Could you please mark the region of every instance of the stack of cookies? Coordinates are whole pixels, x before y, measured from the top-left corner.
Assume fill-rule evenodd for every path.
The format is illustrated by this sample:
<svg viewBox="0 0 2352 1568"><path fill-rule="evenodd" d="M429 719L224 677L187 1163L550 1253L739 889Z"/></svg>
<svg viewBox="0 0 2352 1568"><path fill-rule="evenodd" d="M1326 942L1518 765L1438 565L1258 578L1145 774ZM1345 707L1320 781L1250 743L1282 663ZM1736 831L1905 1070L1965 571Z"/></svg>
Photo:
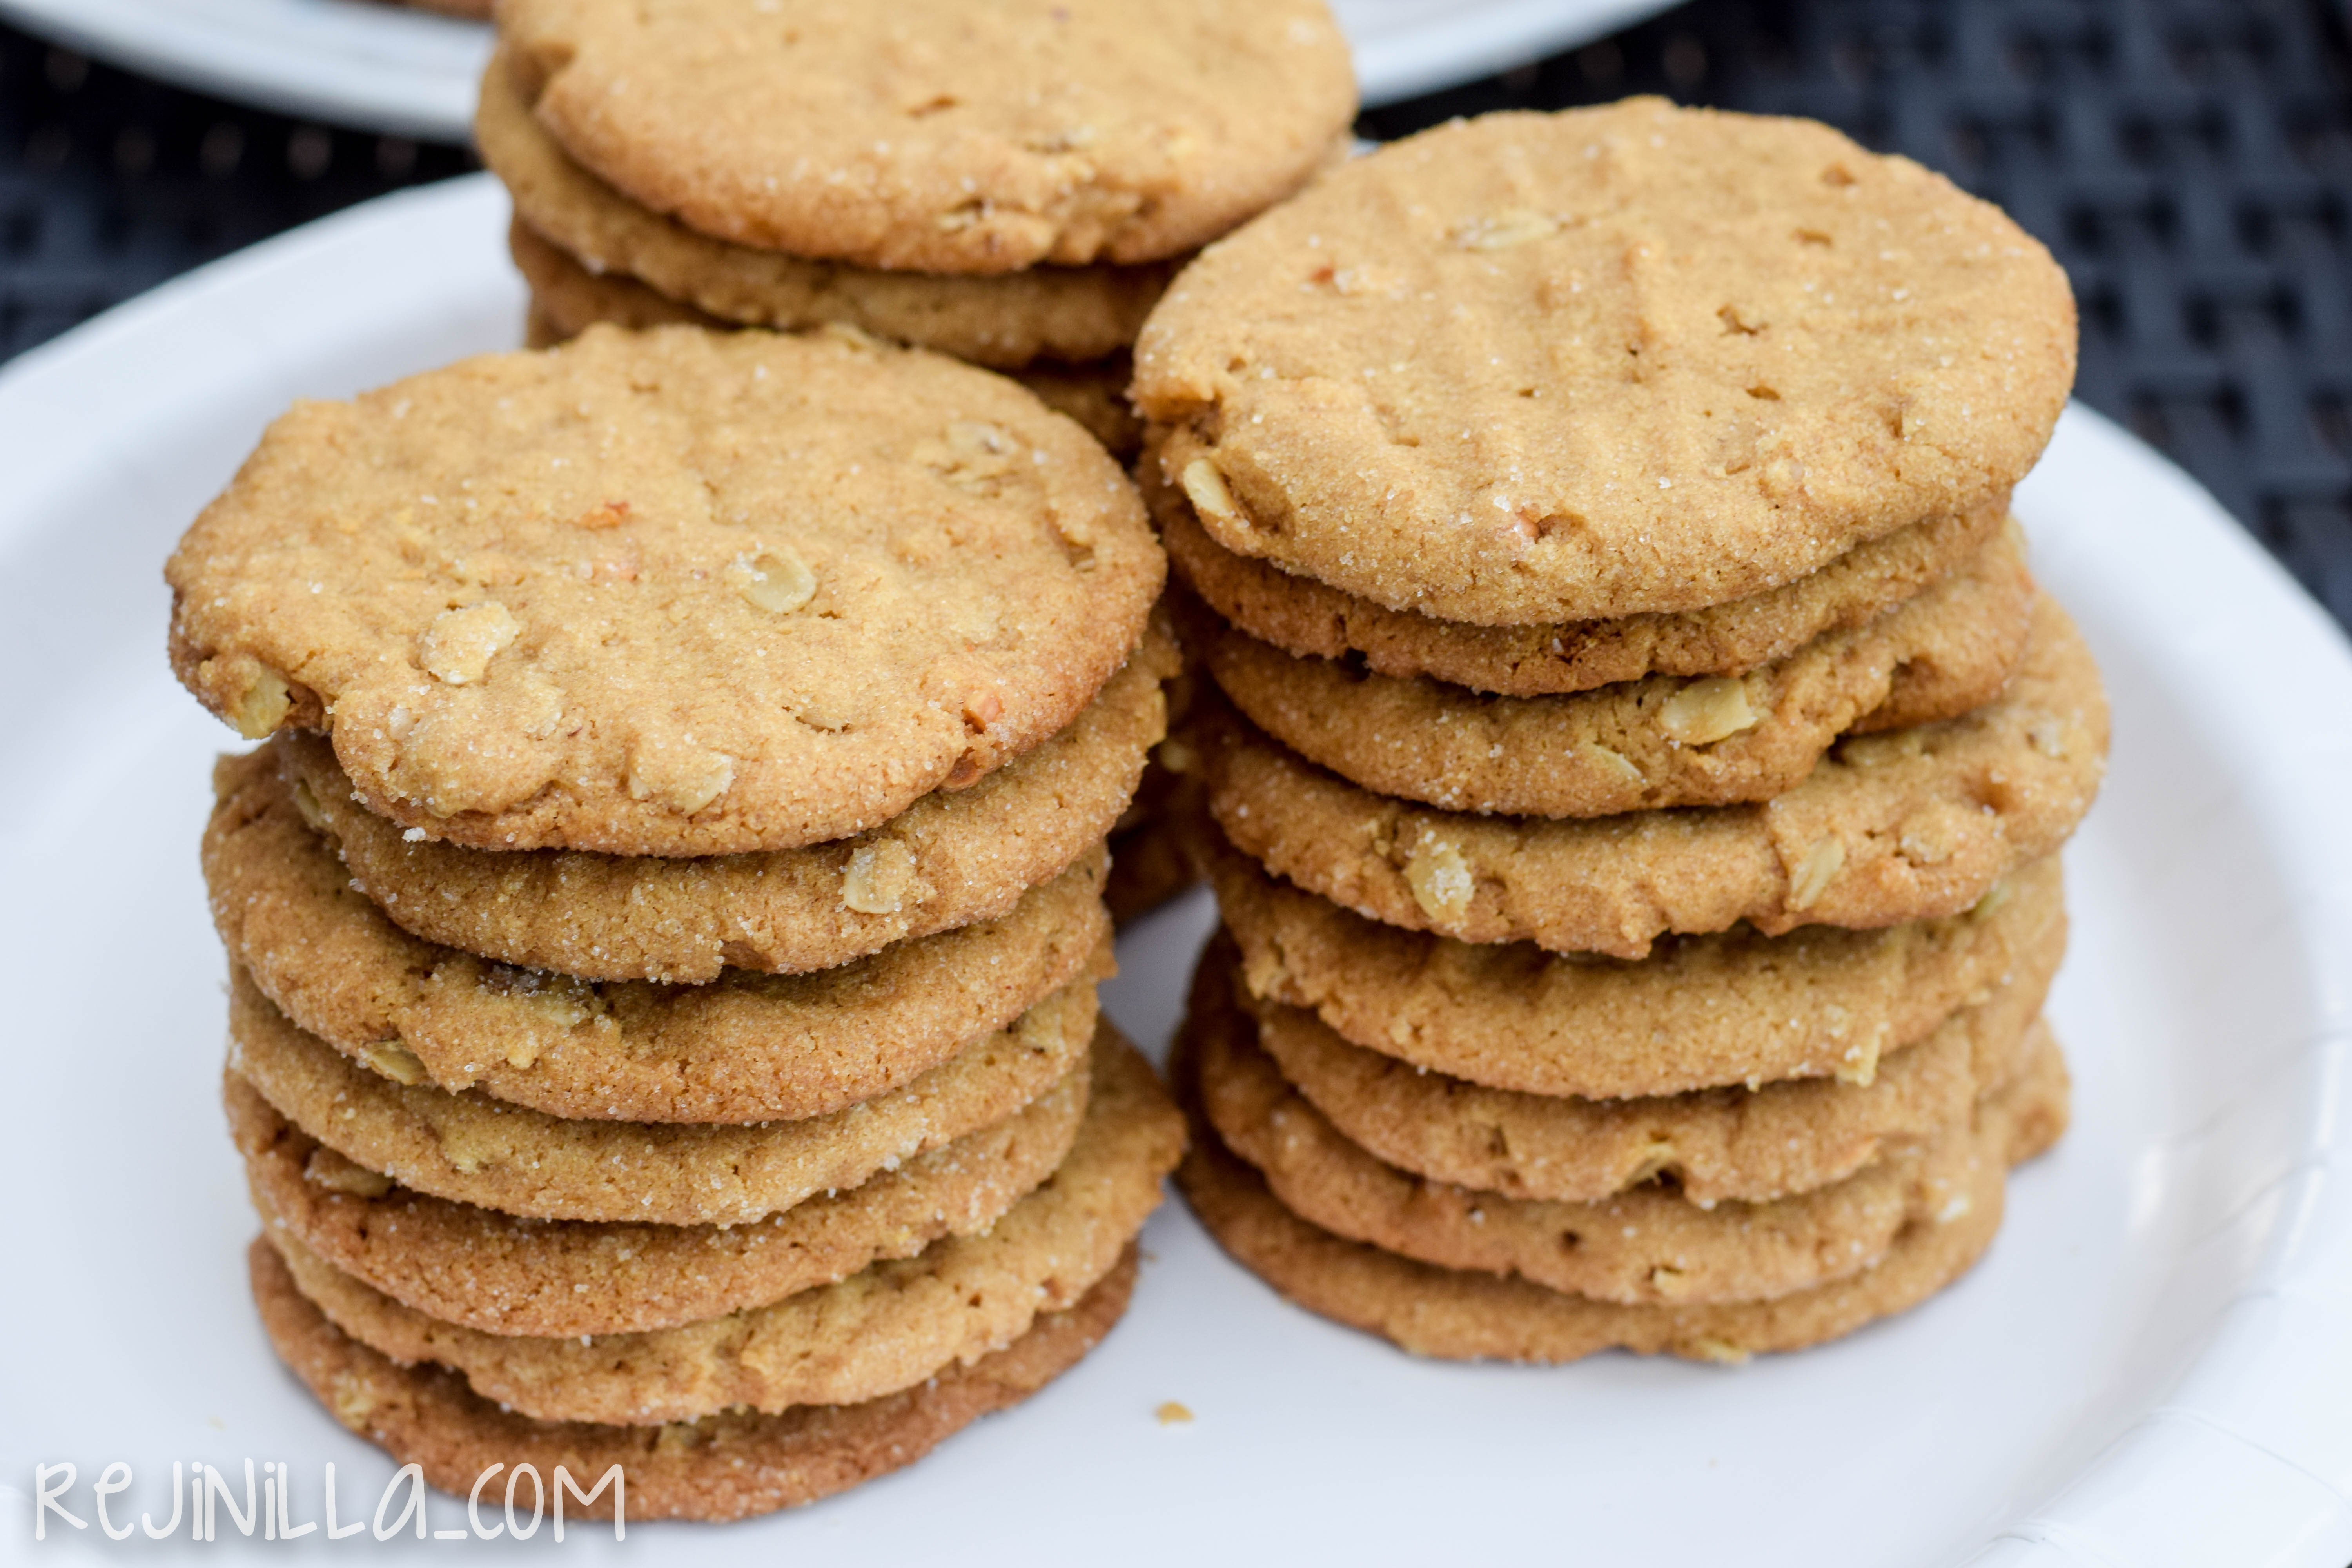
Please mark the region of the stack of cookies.
<svg viewBox="0 0 2352 1568"><path fill-rule="evenodd" d="M1124 400L1129 345L1180 258L1292 193L1342 148L1357 100L1348 47L1322 0L1198 0L1146 7L1094 0L747 6L715 0L660 8L562 0L512 0L499 8L500 47L484 80L476 129L482 157L513 195L512 255L531 286L533 340L552 342L594 321L851 327L1014 374L1126 457L1139 434Z"/></svg>
<svg viewBox="0 0 2352 1568"><path fill-rule="evenodd" d="M477 113L477 143L515 205L509 248L531 291L529 341L545 346L596 322L849 329L941 352L1014 376L1126 460L1140 436L1125 397L1130 343L1181 258L1293 192L1345 151L1358 100L1348 46L1323 0L1191 0L1142 7L1104 0L743 6L733 0L648 7L574 0L508 0ZM1169 825L1180 784L1155 764L1116 838L1110 899L1121 921L1155 905L1193 879Z"/></svg>
<svg viewBox="0 0 2352 1568"><path fill-rule="evenodd" d="M846 335L596 328L557 351L491 355L281 418L172 559L173 668L205 705L266 746L221 763L204 863L232 975L227 1109L265 1230L250 1255L256 1298L278 1352L342 1422L461 1494L492 1464L625 1469L631 1514L725 1519L809 1500L908 1462L976 1416L1020 1399L1078 1360L1120 1314L1135 1275L1134 1238L1181 1149L1182 1124L1146 1064L1097 1016L1095 985L1109 970L1104 843L1160 732L1172 650L1149 623L1165 565L1131 484L1095 442L1013 383L938 355Z"/></svg>
<svg viewBox="0 0 2352 1568"><path fill-rule="evenodd" d="M1147 487L1181 580L1179 631L1207 678L1181 738L1220 832L1205 848L1225 925L1199 968L1176 1076L1200 1122L1183 1186L1227 1251L1300 1304L1430 1355L1559 1361L1613 1346L1723 1359L1814 1343L1925 1300L1981 1255L2000 1220L2006 1169L2053 1142L2066 1120L2066 1074L2038 1014L2064 941L2057 851L2096 791L2107 722L2096 672L2068 619L2029 578L2007 496L2046 443L2072 381L2074 313L2063 275L2004 216L1904 160L1874 156L1824 127L1634 102L1598 110L1455 122L1353 163L1208 252L1180 277L1139 340L1135 396L1150 426Z"/></svg>

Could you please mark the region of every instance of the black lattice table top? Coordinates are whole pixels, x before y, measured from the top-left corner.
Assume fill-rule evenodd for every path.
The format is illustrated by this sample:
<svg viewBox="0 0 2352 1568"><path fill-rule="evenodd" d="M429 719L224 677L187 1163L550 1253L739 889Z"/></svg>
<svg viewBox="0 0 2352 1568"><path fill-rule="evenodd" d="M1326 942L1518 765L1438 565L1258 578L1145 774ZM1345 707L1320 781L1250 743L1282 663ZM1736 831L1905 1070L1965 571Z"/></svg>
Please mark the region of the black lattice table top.
<svg viewBox="0 0 2352 1568"><path fill-rule="evenodd" d="M1380 138L1493 107L1561 107L1648 90L1702 104L1822 118L1874 147L1912 155L2007 207L2067 266L2083 311L2082 399L2124 422L2193 471L2346 625L2352 625L2352 89L2342 12L2314 0L1696 0L1651 23L1483 83L1366 114L1360 130ZM178 272L351 202L473 166L464 152L299 123L139 79L0 28L0 358L16 353Z"/></svg>

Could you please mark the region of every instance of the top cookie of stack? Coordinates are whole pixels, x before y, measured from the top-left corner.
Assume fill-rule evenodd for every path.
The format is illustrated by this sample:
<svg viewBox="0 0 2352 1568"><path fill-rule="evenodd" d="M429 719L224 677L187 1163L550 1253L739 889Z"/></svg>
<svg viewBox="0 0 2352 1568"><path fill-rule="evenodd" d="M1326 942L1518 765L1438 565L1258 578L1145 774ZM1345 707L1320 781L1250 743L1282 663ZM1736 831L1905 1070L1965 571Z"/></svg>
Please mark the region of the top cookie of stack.
<svg viewBox="0 0 2352 1568"><path fill-rule="evenodd" d="M641 336L597 331L556 355L488 355L341 403L304 404L284 417L187 534L172 563L173 667L205 704L254 739L288 725L326 731L359 799L410 836L496 851L558 847L633 856L702 856L789 849L865 833L936 791L967 788L1029 752L1076 718L1136 647L1162 575L1161 559L1126 479L1091 441L1014 385L947 360L844 337L717 336L677 329Z"/></svg>
<svg viewBox="0 0 2352 1568"><path fill-rule="evenodd" d="M1124 353L1180 258L1295 191L1340 146L1357 103L1348 48L1322 0L1205 0L1147 7L1079 0L969 6L945 0L878 7L836 3L756 8L709 1L662 7L520 0L499 7L500 48L485 80L476 132L485 160L514 195L516 258L533 285L538 333L559 339L596 321L853 327L1008 371L1036 370L1080 388L1050 387L1108 406L1124 384Z"/></svg>
<svg viewBox="0 0 2352 1568"><path fill-rule="evenodd" d="M1504 114L1441 128L1349 168L1190 267L1139 342L1134 398L1164 434L1161 457L1217 542L1385 609L1478 626L1525 626L1704 609L1783 586L1906 527L1995 507L2040 454L2072 382L2074 313L2062 272L2010 219L1906 160L1872 156L1826 127L1633 102L1559 115Z"/></svg>
<svg viewBox="0 0 2352 1568"><path fill-rule="evenodd" d="M2105 703L2080 637L2028 576L2007 497L2048 441L2074 372L2072 297L2049 256L1999 212L1904 160L1874 156L1822 126L1633 102L1555 115L1505 114L1436 129L1339 169L1188 266L1139 336L1134 397L1150 425L1143 479L1180 577L1179 631L1206 676L1177 746L1219 831L1202 844L1227 930L1201 969L1175 1073L1201 1116L1185 1188L1227 1250L1300 1302L1431 1354L1562 1360L1612 1345L1725 1357L1816 1342L1922 1300L1972 1262L1999 1225L2001 1171L2051 1142L2065 1117L2064 1069L2033 1019L2064 941L2055 855L2096 792L2105 747Z"/></svg>

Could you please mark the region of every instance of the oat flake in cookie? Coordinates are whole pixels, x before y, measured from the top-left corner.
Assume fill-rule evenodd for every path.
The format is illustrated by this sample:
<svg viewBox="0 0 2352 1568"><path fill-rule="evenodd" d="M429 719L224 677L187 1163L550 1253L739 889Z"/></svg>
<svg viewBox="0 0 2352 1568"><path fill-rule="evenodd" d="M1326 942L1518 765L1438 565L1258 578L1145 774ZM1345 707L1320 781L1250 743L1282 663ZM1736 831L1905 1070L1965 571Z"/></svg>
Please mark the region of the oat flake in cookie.
<svg viewBox="0 0 2352 1568"><path fill-rule="evenodd" d="M195 522L172 560L173 668L206 705L254 737L288 724L325 729L364 804L426 837L498 850L557 846L629 855L703 855L788 847L849 836L893 816L929 792L970 784L1066 726L1134 648L1165 569L1131 485L1092 440L1013 384L941 357L832 331L807 337L599 329L553 353L486 355L341 403L303 404L274 424L230 487Z"/></svg>
<svg viewBox="0 0 2352 1568"><path fill-rule="evenodd" d="M1507 113L1442 126L1346 165L1204 253L1173 285L1138 340L1135 395L1146 418L1169 428L1161 458L1217 542L1384 605L1478 625L1514 625L1683 611L1752 595L1814 571L1864 541L1990 501L2023 475L2045 444L2073 378L2074 311L2064 277L2042 247L1997 210L1904 159L1876 156L1820 124L1694 110L1638 100L1554 115Z"/></svg>
<svg viewBox="0 0 2352 1568"><path fill-rule="evenodd" d="M509 0L499 22L532 112L578 162L644 205L721 239L873 267L933 272L1007 272L1040 263L1150 262L1193 248L1304 184L1355 116L1356 92L1347 44L1322 0L1173 0L1145 6L1111 0L898 0L888 5L824 0L755 6L740 0Z"/></svg>

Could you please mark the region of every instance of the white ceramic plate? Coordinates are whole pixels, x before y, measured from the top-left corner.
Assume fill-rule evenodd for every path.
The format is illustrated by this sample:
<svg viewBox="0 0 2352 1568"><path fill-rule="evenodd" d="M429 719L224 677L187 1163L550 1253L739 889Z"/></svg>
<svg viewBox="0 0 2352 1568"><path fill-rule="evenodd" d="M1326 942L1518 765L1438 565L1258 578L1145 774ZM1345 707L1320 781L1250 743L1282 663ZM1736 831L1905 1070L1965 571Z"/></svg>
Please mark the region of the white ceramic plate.
<svg viewBox="0 0 2352 1568"><path fill-rule="evenodd" d="M450 142L468 140L477 83L488 54L488 28L370 0L0 0L0 16L75 47L152 75L282 111L373 130ZM1364 102L1372 107L1483 76L1596 37L1664 8L1672 0L1332 0L1354 46Z"/></svg>
<svg viewBox="0 0 2352 1568"><path fill-rule="evenodd" d="M1152 1222L1148 1266L1129 1320L1067 1379L899 1475L805 1512L720 1530L640 1525L625 1549L715 1562L1564 1561L1665 1564L2238 1563L2343 1568L2352 1545L2352 1159L2342 1147L2352 1106L2352 660L2336 632L2197 488L2109 425L2077 410L2018 500L2044 578L2079 616L2109 677L2118 733L2108 791L2069 854L2076 942L2052 1005L2078 1077L2077 1121L2058 1151L2017 1175L2011 1220L1987 1260L1945 1297L1839 1344L1731 1370L1612 1355L1555 1370L1426 1363L1292 1309L1225 1259L1174 1203ZM272 1360L245 1294L240 1251L254 1227L216 1104L223 973L194 865L210 757L231 741L167 675L160 563L181 530L290 398L338 395L516 338L522 300L502 255L503 199L480 178L385 199L195 273L30 354L0 376L0 940L8 1047L0 1182L10 1206L0 1338L0 1557L33 1552L27 1489L37 1463L76 1462L79 1513L102 1465L133 1466L132 1507L156 1511L173 1460L290 1462L299 1516L316 1517L319 1467L336 1461L347 1499L375 1496L392 1468L335 1426ZM1207 910L1198 896L1129 933L1110 1007L1139 1039L1164 1043ZM48 1554L133 1552L51 1522ZM1152 1412L1174 1398L1198 1420L1162 1427ZM282 1549L234 1539L205 1550L236 1557Z"/></svg>

